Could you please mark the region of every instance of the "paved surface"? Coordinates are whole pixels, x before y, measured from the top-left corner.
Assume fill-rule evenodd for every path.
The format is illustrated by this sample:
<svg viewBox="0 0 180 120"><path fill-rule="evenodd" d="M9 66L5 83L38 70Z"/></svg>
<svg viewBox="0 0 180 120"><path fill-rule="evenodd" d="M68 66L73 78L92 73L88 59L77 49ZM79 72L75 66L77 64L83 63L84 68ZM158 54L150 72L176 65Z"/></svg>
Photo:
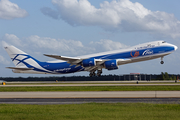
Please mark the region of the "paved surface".
<svg viewBox="0 0 180 120"><path fill-rule="evenodd" d="M29 83L27 84L32 83L77 83L75 84L80 83L136 83L137 81L138 80L132 80L130 81L57 81L59 82L51 81L23 81L9 82L5 82L8 83L16 84L23 83ZM162 80L160 81L138 81L140 83L175 83L175 80ZM179 82L180 82L180 81L176 81Z"/></svg>
<svg viewBox="0 0 180 120"><path fill-rule="evenodd" d="M94 92L88 91L82 91L78 92L0 92L0 98L180 98L180 91L92 91Z"/></svg>
<svg viewBox="0 0 180 120"><path fill-rule="evenodd" d="M0 85L0 87L36 87L40 86L38 87L47 86L51 87L56 86L62 87L63 86L174 86L179 85L180 87L180 84L39 84L41 85L33 84L35 85L31 84L33 85Z"/></svg>
<svg viewBox="0 0 180 120"><path fill-rule="evenodd" d="M25 82L26 81L22 82L6 82L6 85L0 85L0 87L30 87L37 86L35 87L40 86L153 86L157 85L155 86L161 85L165 86L170 85L168 86L180 85L178 82L179 82L178 80L176 84L174 80L170 81L170 80L168 81L138 81L139 84L137 84L137 81L64 81L66 82L61 81L57 82L51 81L32 82L33 81Z"/></svg>
<svg viewBox="0 0 180 120"><path fill-rule="evenodd" d="M52 104L76 104L89 103L93 102L100 103L157 103L162 104L160 103L169 104L171 103L176 104L180 104L180 98L64 98L64 99L62 98L58 99L60 98L53 99L49 98L47 99L37 98L31 99L33 98L22 98L24 99L18 98L15 98L11 99L0 99L0 104L37 104L41 105Z"/></svg>

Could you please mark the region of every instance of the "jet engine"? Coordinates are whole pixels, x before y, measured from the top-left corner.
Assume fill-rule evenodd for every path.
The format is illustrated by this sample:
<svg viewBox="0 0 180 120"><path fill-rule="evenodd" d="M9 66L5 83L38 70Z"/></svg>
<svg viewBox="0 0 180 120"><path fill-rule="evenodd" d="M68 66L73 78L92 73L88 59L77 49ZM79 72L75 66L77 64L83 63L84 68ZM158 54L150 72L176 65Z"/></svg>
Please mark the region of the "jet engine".
<svg viewBox="0 0 180 120"><path fill-rule="evenodd" d="M106 69L111 70L113 70L118 69L117 60L112 60L108 61L105 61L104 65Z"/></svg>
<svg viewBox="0 0 180 120"><path fill-rule="evenodd" d="M89 67L97 65L96 64L95 59L93 58L89 58L91 59L86 59L82 61L82 66L85 67Z"/></svg>

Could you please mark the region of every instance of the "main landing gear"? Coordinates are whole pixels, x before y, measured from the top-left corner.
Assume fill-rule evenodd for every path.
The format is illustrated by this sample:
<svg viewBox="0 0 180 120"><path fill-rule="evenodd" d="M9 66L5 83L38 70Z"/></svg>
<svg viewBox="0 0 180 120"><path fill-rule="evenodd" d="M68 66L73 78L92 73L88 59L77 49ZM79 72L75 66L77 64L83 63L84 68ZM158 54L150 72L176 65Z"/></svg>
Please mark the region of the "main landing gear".
<svg viewBox="0 0 180 120"><path fill-rule="evenodd" d="M102 72L102 68L101 70L97 70L97 76L101 76Z"/></svg>
<svg viewBox="0 0 180 120"><path fill-rule="evenodd" d="M161 57L161 62L159 63L164 64L163 57Z"/></svg>
<svg viewBox="0 0 180 120"><path fill-rule="evenodd" d="M92 76L96 76L96 75L95 71L91 71L93 72L90 72L89 76L92 77Z"/></svg>
<svg viewBox="0 0 180 120"><path fill-rule="evenodd" d="M90 77L97 76L95 75L100 76L101 76L102 72L102 68L101 70L97 70L97 74L95 73L96 71L91 71L89 75Z"/></svg>

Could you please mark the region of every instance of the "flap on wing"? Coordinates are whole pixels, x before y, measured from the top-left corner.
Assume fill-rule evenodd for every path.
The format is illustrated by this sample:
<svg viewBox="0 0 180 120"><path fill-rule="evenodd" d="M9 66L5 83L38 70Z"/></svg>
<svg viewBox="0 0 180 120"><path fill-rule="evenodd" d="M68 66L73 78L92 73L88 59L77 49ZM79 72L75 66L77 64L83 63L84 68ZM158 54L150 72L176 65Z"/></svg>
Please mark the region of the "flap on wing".
<svg viewBox="0 0 180 120"><path fill-rule="evenodd" d="M131 59L117 59L118 62L124 62L131 61Z"/></svg>
<svg viewBox="0 0 180 120"><path fill-rule="evenodd" d="M131 62L131 59L117 59L118 65L126 64L127 63Z"/></svg>
<svg viewBox="0 0 180 120"><path fill-rule="evenodd" d="M9 69L22 70L33 70L35 68L24 68L12 67L5 67Z"/></svg>
<svg viewBox="0 0 180 120"><path fill-rule="evenodd" d="M94 59L96 60L96 64L99 65L103 64L106 60L107 62L107 60L98 59Z"/></svg>

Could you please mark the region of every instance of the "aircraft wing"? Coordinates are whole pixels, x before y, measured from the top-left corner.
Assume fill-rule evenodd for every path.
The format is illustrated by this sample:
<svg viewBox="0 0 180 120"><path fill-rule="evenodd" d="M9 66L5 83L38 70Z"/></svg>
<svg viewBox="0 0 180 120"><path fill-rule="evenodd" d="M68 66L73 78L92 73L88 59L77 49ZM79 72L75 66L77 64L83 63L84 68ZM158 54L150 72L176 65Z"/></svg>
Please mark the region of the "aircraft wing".
<svg viewBox="0 0 180 120"><path fill-rule="evenodd" d="M72 63L73 64L78 64L79 63L84 59L73 57L61 56L57 55L53 55L43 54L46 56L50 57L61 60L66 61L71 64Z"/></svg>
<svg viewBox="0 0 180 120"><path fill-rule="evenodd" d="M33 70L35 68L25 68L13 67L5 67L9 69L22 70Z"/></svg>
<svg viewBox="0 0 180 120"><path fill-rule="evenodd" d="M43 54L46 56L61 60L66 61L69 63L73 65L77 65L83 61L84 60L89 58L82 59L82 58L73 57L61 56L57 55L53 55ZM123 64L127 62L130 62L131 60L132 59L127 59L121 58L123 59L118 59L117 58L118 64ZM96 59L96 64L99 65L103 64L104 62L110 60L108 59Z"/></svg>
<svg viewBox="0 0 180 120"><path fill-rule="evenodd" d="M81 64L83 60L87 59L89 58L83 58L85 59L75 57L71 57L61 56L55 55L51 55L43 54L46 56L61 60L66 61L70 64L72 65L76 65L78 68L78 66L82 66L82 64ZM112 59L95 59L96 65L97 66L86 67L85 70L88 71L94 71L98 69L98 66L100 66L104 64L104 62L111 60ZM121 58L123 59L117 59L117 63L118 65L125 64L131 61L131 59L127 59Z"/></svg>
<svg viewBox="0 0 180 120"><path fill-rule="evenodd" d="M63 56L53 55L43 54L46 56L61 60L66 61L71 64L73 65L77 65L83 61L84 60L89 58L81 59L83 58L71 57ZM96 60L96 64L100 65L101 64L105 62L107 60L97 59Z"/></svg>

